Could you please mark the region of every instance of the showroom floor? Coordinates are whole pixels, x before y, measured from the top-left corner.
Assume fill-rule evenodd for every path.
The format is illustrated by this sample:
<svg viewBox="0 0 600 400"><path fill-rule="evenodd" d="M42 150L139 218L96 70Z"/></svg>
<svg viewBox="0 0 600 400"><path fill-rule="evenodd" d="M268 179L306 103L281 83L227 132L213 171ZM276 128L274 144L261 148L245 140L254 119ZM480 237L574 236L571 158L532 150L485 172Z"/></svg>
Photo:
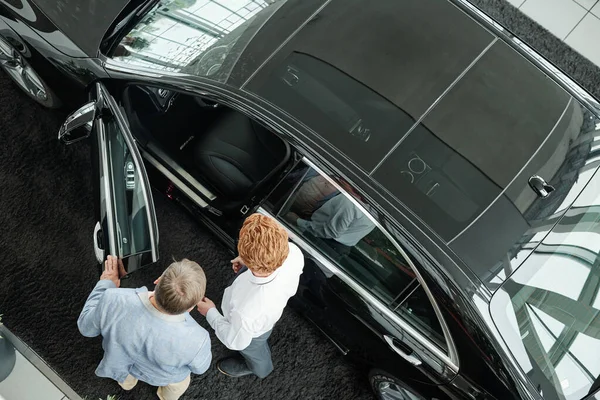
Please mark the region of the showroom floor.
<svg viewBox="0 0 600 400"><path fill-rule="evenodd" d="M600 66L600 45L598 41L600 37L600 0L509 0L514 6L555 35L595 64Z"/></svg>
<svg viewBox="0 0 600 400"><path fill-rule="evenodd" d="M30 347L16 337L4 326L0 323L0 340L5 340L9 342L14 350L15 360L12 370L8 376L0 382L0 400L82 400Z"/></svg>
<svg viewBox="0 0 600 400"><path fill-rule="evenodd" d="M6 326L38 354L80 395L91 400L117 393L122 400L153 398L155 389L143 384L130 393L125 393L113 382L95 377L94 370L102 355L100 339L84 339L77 330L76 320L87 295L97 279L90 233L94 224L89 165L89 149L86 144L64 147L56 139L56 131L66 115L41 109L20 92L0 72L0 180L2 187L0 194L0 225L0 313ZM188 398L227 399L372 399L364 373L338 354L335 348L312 326L292 310L287 310L272 335L276 372L266 380L230 380L212 369L204 375L193 377ZM552 32L560 33L557 38L503 0L471 0L570 75L595 96L600 99L600 68L564 44L561 39L575 43L576 37L583 37L593 51L600 33L587 28L599 6L597 1L573 0L510 0ZM208 296L219 302L224 282L229 281L229 268L223 268L231 257L211 236L180 209L157 195L155 199L161 237L160 250L164 261L185 256L201 262L210 280ZM128 285L149 285L165 265L161 263L148 269L145 277ZM581 17L572 18L559 7L582 6ZM212 352L216 358L228 353L215 339ZM581 45L581 53L600 64L596 57ZM565 18L562 22L547 16L553 13ZM568 20L570 28L559 25ZM529 13L536 8L540 10L536 15ZM60 393L67 393L68 388L61 388Z"/></svg>

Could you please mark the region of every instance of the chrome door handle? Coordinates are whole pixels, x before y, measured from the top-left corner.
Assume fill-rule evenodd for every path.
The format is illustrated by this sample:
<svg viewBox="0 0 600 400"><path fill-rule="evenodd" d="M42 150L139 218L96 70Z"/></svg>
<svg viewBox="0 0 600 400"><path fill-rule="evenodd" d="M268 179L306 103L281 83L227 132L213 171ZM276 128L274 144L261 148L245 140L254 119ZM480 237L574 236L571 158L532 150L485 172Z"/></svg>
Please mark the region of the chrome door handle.
<svg viewBox="0 0 600 400"><path fill-rule="evenodd" d="M541 198L546 198L556 189L551 185L550 185L541 177L537 175L534 175L529 178L528 182L532 190Z"/></svg>
<svg viewBox="0 0 600 400"><path fill-rule="evenodd" d="M104 249L99 248L98 239L98 234L101 230L101 226L100 222L97 222L94 229L93 238L94 251L97 261L101 264L104 262L104 258L105 254Z"/></svg>
<svg viewBox="0 0 600 400"><path fill-rule="evenodd" d="M401 349L397 347L394 343L394 338L388 335L383 336L385 340L392 349L404 359L410 363L415 366L418 366L422 364L422 361L417 358L417 357L407 354Z"/></svg>

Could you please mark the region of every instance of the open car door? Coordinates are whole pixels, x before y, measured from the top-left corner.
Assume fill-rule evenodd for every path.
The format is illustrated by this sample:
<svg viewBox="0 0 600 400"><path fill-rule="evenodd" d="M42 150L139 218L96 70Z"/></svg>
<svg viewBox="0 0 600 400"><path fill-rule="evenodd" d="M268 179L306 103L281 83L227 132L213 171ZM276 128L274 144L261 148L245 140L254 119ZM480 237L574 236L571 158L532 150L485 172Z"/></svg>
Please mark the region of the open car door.
<svg viewBox="0 0 600 400"><path fill-rule="evenodd" d="M70 144L91 136L92 140L92 158L97 221L93 234L93 241L96 257L99 263L103 263L108 255L114 255L122 259L128 273L158 260L158 230L151 190L142 159L130 130L128 123L116 102L101 83L96 83L91 96L92 101L70 115L59 131L59 138L63 143Z"/></svg>

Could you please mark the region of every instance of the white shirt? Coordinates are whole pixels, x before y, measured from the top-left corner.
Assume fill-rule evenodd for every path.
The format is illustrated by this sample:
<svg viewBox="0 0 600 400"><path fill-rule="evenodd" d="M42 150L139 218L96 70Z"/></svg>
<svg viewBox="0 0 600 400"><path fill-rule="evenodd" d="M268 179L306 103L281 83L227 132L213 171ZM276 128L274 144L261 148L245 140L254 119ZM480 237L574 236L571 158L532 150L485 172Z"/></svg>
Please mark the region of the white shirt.
<svg viewBox="0 0 600 400"><path fill-rule="evenodd" d="M240 274L234 281L231 286L225 289L221 306L223 315L215 308L210 309L206 316L208 322L215 331L216 335L225 346L232 350L243 350L249 345L252 339L270 331L281 316L289 298L296 293L304 264L304 258L300 249L290 242L288 256L280 268L267 277L256 277L248 270Z"/></svg>
<svg viewBox="0 0 600 400"><path fill-rule="evenodd" d="M355 246L358 242L375 228L374 224L352 201L342 194L340 194L329 200L313 213L310 221L302 219L297 220L298 227L303 231L307 231L319 238L328 239L332 239L346 246Z"/></svg>

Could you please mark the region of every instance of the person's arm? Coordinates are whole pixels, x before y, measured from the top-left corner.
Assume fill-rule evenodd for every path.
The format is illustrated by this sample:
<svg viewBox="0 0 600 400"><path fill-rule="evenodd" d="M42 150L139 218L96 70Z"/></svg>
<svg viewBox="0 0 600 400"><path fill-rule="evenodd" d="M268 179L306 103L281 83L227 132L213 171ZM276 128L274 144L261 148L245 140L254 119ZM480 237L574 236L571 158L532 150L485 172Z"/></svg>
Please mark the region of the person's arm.
<svg viewBox="0 0 600 400"><path fill-rule="evenodd" d="M90 337L94 337L101 334L101 328L100 324L102 303L106 289L116 288L120 286L120 278L126 274L122 261L114 257L109 255L105 263L105 269L98 282L89 296L79 317L77 323L79 330L83 336Z"/></svg>
<svg viewBox="0 0 600 400"><path fill-rule="evenodd" d="M335 239L345 232L352 222L354 218L354 205L341 194L328 201L323 207L327 207L328 219L325 221L310 221L298 218L296 223L301 230L306 231L317 237L325 239ZM322 209L316 212L325 212ZM338 196L343 196L339 200Z"/></svg>
<svg viewBox="0 0 600 400"><path fill-rule="evenodd" d="M112 288L116 288L116 285L110 280L105 279L98 282L89 296L78 319L77 324L81 334L86 337L94 337L100 335L101 333L100 321L101 317L102 300L106 290Z"/></svg>
<svg viewBox="0 0 600 400"><path fill-rule="evenodd" d="M200 375L206 372L210 366L212 358L210 336L206 333L206 339L196 355L189 366L192 373Z"/></svg>
<svg viewBox="0 0 600 400"><path fill-rule="evenodd" d="M252 334L245 328L241 317L237 312L233 311L230 316L230 320L228 320L214 307L209 309L206 316L208 322L214 330L216 335L225 346L231 350L243 350L249 345L253 338Z"/></svg>

